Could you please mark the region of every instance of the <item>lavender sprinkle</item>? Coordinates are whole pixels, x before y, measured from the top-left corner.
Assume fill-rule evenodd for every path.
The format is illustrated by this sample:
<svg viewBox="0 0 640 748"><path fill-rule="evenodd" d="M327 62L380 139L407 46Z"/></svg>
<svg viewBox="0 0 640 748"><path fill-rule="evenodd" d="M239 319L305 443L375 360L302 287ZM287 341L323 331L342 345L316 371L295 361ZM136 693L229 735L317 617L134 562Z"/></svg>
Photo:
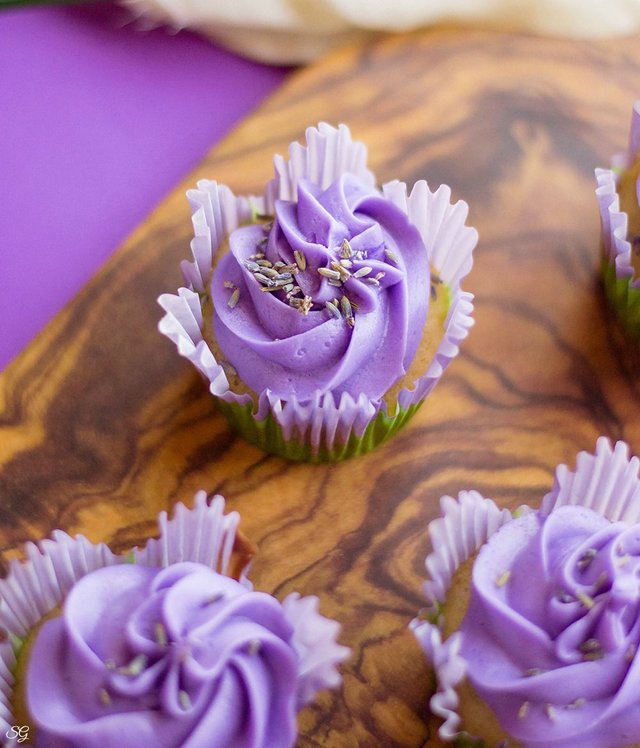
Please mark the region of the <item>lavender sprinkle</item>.
<svg viewBox="0 0 640 748"><path fill-rule="evenodd" d="M296 261L297 265L301 271L305 270L307 265L305 256L300 250L294 250L294 257Z"/></svg>
<svg viewBox="0 0 640 748"><path fill-rule="evenodd" d="M240 289L236 287L227 302L228 307L232 309L236 307L240 297Z"/></svg>
<svg viewBox="0 0 640 748"><path fill-rule="evenodd" d="M340 249L340 257L347 259L353 256L353 251L349 242L347 239L344 239Z"/></svg>
<svg viewBox="0 0 640 748"><path fill-rule="evenodd" d="M298 311L302 314L306 316L311 309L313 305L313 301L311 297L306 294L302 300L302 302L298 307Z"/></svg>
<svg viewBox="0 0 640 748"><path fill-rule="evenodd" d="M135 677L141 673L145 669L148 660L147 656L143 654L139 654L130 661L126 666L118 668L118 673L131 677Z"/></svg>
<svg viewBox="0 0 640 748"><path fill-rule="evenodd" d="M495 582L496 586L500 588L506 585L511 575L511 571L506 570L496 578Z"/></svg>
<svg viewBox="0 0 640 748"><path fill-rule="evenodd" d="M517 715L519 719L524 719L526 716L529 710L529 703L528 701L524 701L520 707Z"/></svg>
<svg viewBox="0 0 640 748"><path fill-rule="evenodd" d="M366 276L370 273L372 272L372 268L367 266L365 266L356 271L353 275L354 278L360 278Z"/></svg>
<svg viewBox="0 0 640 748"><path fill-rule="evenodd" d="M585 570L591 563L597 554L597 549L593 548L589 548L582 554L578 560L577 565L579 570Z"/></svg>
<svg viewBox="0 0 640 748"><path fill-rule="evenodd" d="M576 596L581 603L588 609L591 609L596 604L592 597L581 591L576 592Z"/></svg>
<svg viewBox="0 0 640 748"><path fill-rule="evenodd" d="M571 703L567 705L567 709L576 709L581 707L586 703L586 699L583 697L578 697Z"/></svg>
<svg viewBox="0 0 640 748"><path fill-rule="evenodd" d="M335 302L327 301L325 303L325 307L331 314L331 315L337 319L341 319L341 314L338 308L334 303Z"/></svg>
<svg viewBox="0 0 640 748"><path fill-rule="evenodd" d="M254 656L260 652L262 645L260 641L256 639L250 641L248 647L248 651L250 655Z"/></svg>
<svg viewBox="0 0 640 748"><path fill-rule="evenodd" d="M166 629L161 622L156 622L154 626L154 632L155 640L158 645L162 647L168 647L168 638Z"/></svg>
<svg viewBox="0 0 640 748"><path fill-rule="evenodd" d="M340 273L334 270L325 267L317 268L317 272L322 276L329 279L336 280L340 280Z"/></svg>
<svg viewBox="0 0 640 748"><path fill-rule="evenodd" d="M187 711L192 708L192 703L190 698L187 692L183 690L179 690L178 697L181 708L185 711Z"/></svg>
<svg viewBox="0 0 640 748"><path fill-rule="evenodd" d="M583 653L598 651L601 649L601 644L597 639L593 638L589 638L582 643L579 648Z"/></svg>

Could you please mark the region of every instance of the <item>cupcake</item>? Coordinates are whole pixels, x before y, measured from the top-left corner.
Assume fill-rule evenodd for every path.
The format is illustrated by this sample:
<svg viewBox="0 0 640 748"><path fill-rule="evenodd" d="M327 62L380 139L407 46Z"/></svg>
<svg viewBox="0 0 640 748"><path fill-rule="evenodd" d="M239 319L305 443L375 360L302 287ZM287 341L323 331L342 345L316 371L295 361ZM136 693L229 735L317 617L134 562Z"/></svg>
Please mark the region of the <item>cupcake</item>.
<svg viewBox="0 0 640 748"><path fill-rule="evenodd" d="M640 556L640 486L638 457L629 458L627 446L619 441L613 449L605 438L600 438L594 455L580 453L575 472L560 466L552 489L537 512L524 507L513 514L473 491L441 499L442 517L431 523L429 530L433 551L425 560L429 579L425 585L428 608L411 626L435 670L438 688L430 703L431 711L444 720L439 732L442 739L467 745L581 748L619 748L640 745Z"/></svg>
<svg viewBox="0 0 640 748"><path fill-rule="evenodd" d="M405 183L395 181L376 188L373 174L367 169L365 145L352 140L348 127L323 125L307 130L305 147L293 142L289 149L289 161L275 157L275 176L261 197L236 197L228 187L204 180L188 194L193 210L193 262L182 263L186 287L158 299L166 314L158 326L209 381L210 390L233 425L252 443L288 458L312 461L335 460L365 452L391 436L414 414L454 357L471 324L472 297L459 286L470 269L478 232L464 225L468 208L462 201L452 205L447 186L431 192L423 180L408 193Z"/></svg>
<svg viewBox="0 0 640 748"><path fill-rule="evenodd" d="M628 153L614 157L611 169L596 168L597 194L600 212L602 231L602 272L606 296L625 329L636 338L640 337L640 210L638 194L638 178L640 174L640 101L633 107Z"/></svg>
<svg viewBox="0 0 640 748"><path fill-rule="evenodd" d="M313 698L318 690L340 684L336 667L349 651L335 642L339 625L317 614L317 598L291 594L281 603L266 593L254 591L246 576L250 554L237 530L238 513L224 514L224 501L218 496L208 505L204 492L198 493L193 511L178 503L171 522L163 512L159 517L160 537L125 556L114 555L108 547L55 531L53 539L26 546L27 562L12 562L8 576L0 582L0 623L2 627L0 697L0 732L11 744L88 748L248 746L266 748L292 745L296 735L296 711Z"/></svg>

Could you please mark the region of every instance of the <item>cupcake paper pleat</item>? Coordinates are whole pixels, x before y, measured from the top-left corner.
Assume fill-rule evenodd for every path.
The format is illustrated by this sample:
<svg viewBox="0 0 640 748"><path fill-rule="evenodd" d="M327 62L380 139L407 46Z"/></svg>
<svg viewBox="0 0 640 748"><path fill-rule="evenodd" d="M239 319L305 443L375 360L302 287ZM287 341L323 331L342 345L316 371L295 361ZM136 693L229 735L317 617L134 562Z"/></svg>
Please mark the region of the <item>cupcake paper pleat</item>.
<svg viewBox="0 0 640 748"><path fill-rule="evenodd" d="M617 174L632 165L640 150L640 102L636 102L633 108L628 148L626 153L612 158L612 169L597 168L595 172L596 182L596 195L600 212L602 245L603 254L602 267L605 294L623 326L635 337L640 337L640 278L635 276L632 260L632 246L628 238L628 215L621 211L619 197L617 193Z"/></svg>
<svg viewBox="0 0 640 748"><path fill-rule="evenodd" d="M367 151L363 143L352 140L349 128L342 124L337 129L326 123L320 123L317 128L311 126L305 131L306 147L295 141L289 145L289 159L285 160L281 155L276 155L273 160L277 177L268 184L265 198L268 212L272 212L276 199L292 201L297 200L297 186L301 179L309 179L325 190L344 173L351 173L365 184L373 186L376 182L374 177L367 167Z"/></svg>
<svg viewBox="0 0 640 748"><path fill-rule="evenodd" d="M436 692L430 700L431 711L445 721L438 732L443 739L450 740L458 733L460 722L458 713L459 699L456 688L466 674L465 662L459 654L460 636L456 633L443 642L441 631L440 608L444 601L456 570L468 559L504 524L513 517L508 510L499 508L492 500L483 498L477 491L465 491L460 493L457 500L447 495L441 499L441 517L430 524L429 534L433 550L427 557L425 562L428 578L423 587L428 606L425 612L428 620L416 619L411 623L411 627L427 657L435 670L438 684Z"/></svg>
<svg viewBox="0 0 640 748"><path fill-rule="evenodd" d="M583 452L578 455L576 469L574 473L563 465L558 467L552 489L543 499L540 512L546 516L561 505L576 504L589 508L613 522L620 521L631 524L640 522L640 459L635 456L630 457L627 443L617 442L613 448L607 438L601 437L597 440L595 455Z"/></svg>

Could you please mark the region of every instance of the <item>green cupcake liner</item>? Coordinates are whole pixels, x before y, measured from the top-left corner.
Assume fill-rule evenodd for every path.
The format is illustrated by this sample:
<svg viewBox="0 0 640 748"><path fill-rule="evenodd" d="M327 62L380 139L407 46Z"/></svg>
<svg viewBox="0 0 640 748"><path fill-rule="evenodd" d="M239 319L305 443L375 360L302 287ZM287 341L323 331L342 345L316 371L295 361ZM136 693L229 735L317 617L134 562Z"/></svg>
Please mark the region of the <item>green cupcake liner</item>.
<svg viewBox="0 0 640 748"><path fill-rule="evenodd" d="M633 279L631 276L625 277L617 277L615 266L605 257L602 261L601 269L605 294L607 299L625 330L636 340L640 340L640 288L634 288L631 284Z"/></svg>
<svg viewBox="0 0 640 748"><path fill-rule="evenodd" d="M301 441L295 438L285 439L281 427L270 412L262 421L255 418L252 404L242 405L218 399L218 407L233 427L237 431L249 442L267 452L290 460L317 463L336 462L369 452L390 438L412 418L421 406L423 401L411 405L405 409L399 408L394 416L389 416L383 410L370 422L360 438L352 432L345 442L340 442L337 434L329 446L324 431L320 434L320 443L316 446L309 441Z"/></svg>

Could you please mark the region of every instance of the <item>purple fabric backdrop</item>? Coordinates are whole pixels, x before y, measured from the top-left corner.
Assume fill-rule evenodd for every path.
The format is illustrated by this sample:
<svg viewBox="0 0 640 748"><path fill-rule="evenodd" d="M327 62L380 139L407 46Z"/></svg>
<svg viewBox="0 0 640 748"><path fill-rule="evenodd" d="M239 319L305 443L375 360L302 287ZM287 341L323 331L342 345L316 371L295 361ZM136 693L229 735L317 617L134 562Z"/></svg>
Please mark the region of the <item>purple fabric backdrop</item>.
<svg viewBox="0 0 640 748"><path fill-rule="evenodd" d="M0 363L1 370L82 286L131 231L212 146L284 79L287 71L247 61L186 32L172 35L163 30L144 32L129 22L123 9L93 6L20 8L0 12L0 172L3 184L0 217Z"/></svg>

